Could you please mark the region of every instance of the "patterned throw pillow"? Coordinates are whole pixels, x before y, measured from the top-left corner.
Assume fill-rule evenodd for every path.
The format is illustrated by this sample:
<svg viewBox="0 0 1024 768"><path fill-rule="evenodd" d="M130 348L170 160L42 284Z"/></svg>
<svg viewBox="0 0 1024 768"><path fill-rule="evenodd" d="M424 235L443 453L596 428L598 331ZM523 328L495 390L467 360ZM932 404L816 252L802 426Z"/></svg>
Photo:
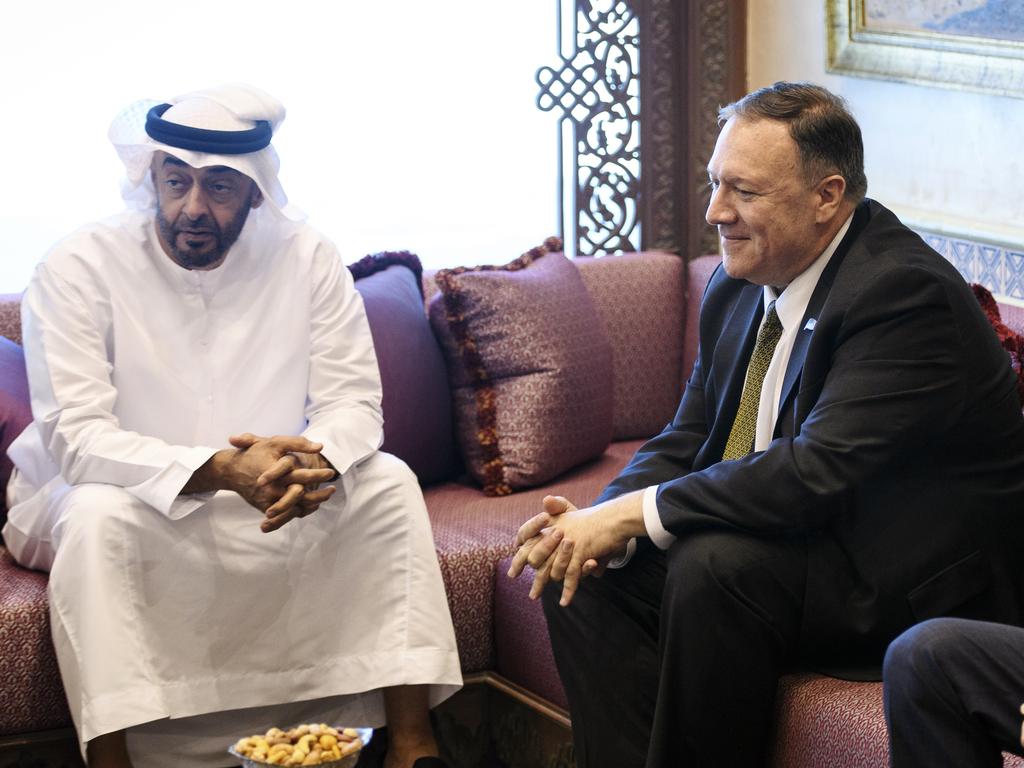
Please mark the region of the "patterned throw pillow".
<svg viewBox="0 0 1024 768"><path fill-rule="evenodd" d="M458 441L466 466L488 495L506 495L516 489L540 484L603 452L611 439L613 410L611 350L604 325L575 266L560 252L562 241L552 238L506 265L442 270L434 277L442 292L430 302L430 321L445 351L454 401Z"/></svg>
<svg viewBox="0 0 1024 768"><path fill-rule="evenodd" d="M1020 402L1024 407L1024 336L1017 333L1002 322L1001 316L998 304L989 290L980 284L971 282L971 288L979 304L996 334L1002 346L1008 353L1011 366L1017 376L1017 386Z"/></svg>

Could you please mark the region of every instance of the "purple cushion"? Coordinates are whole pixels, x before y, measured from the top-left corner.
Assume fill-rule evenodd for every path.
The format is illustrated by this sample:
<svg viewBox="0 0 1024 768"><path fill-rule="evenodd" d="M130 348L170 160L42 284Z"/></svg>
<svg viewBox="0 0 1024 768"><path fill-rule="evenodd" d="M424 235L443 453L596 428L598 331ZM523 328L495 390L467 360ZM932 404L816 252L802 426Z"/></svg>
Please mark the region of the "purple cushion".
<svg viewBox="0 0 1024 768"><path fill-rule="evenodd" d="M577 269L562 253L554 252L562 243L551 237L545 243L505 265L441 270L434 276L442 293L430 302L430 321L446 355L454 400L457 438L467 469L491 497L546 482L574 466L601 454L611 440L613 411L611 349L603 323Z"/></svg>
<svg viewBox="0 0 1024 768"><path fill-rule="evenodd" d="M528 566L518 579L513 580L506 577L513 558L507 557L498 562L495 572L495 621L496 671L504 677L563 709L568 709L568 701L555 663L541 601L528 599L535 571Z"/></svg>
<svg viewBox="0 0 1024 768"><path fill-rule="evenodd" d="M363 298L373 337L383 387L384 439L382 449L405 460L423 485L453 476L460 469L453 434L451 400L443 355L427 320L417 277L409 266L379 260L382 269L357 280L356 287Z"/></svg>
<svg viewBox="0 0 1024 768"><path fill-rule="evenodd" d="M579 258L574 261L603 322L611 345L613 363L614 439L648 438L660 432L675 414L682 393L683 377L681 369L686 326L685 315L685 261L677 254L650 252Z"/></svg>
<svg viewBox="0 0 1024 768"><path fill-rule="evenodd" d="M6 488L13 466L7 455L7 448L31 421L30 401L22 348L7 338L0 337L0 493L0 526L6 519Z"/></svg>
<svg viewBox="0 0 1024 768"><path fill-rule="evenodd" d="M514 537L521 524L540 511L542 498L549 493L563 495L580 506L588 505L633 457L643 441L613 442L602 456L562 475L550 484L500 497L487 497L475 486L461 480L436 484L424 491L438 558L446 590L463 672L470 673L495 668L495 563L514 552ZM518 639L505 637L502 641L508 649L517 647Z"/></svg>

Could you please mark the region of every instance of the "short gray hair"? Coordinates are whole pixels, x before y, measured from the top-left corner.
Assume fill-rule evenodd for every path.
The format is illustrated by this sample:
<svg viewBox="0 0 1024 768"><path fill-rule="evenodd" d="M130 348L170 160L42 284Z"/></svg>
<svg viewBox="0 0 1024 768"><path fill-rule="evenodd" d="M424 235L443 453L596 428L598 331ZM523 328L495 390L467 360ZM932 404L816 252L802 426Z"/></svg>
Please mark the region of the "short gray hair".
<svg viewBox="0 0 1024 768"><path fill-rule="evenodd" d="M720 109L718 117L720 125L733 117L749 120L776 120L787 124L791 135L799 149L805 174L812 183L827 175L837 173L846 180L845 197L857 204L866 196L867 180L864 171L864 151L860 128L844 100L821 86L804 82L777 82L771 86L761 88Z"/></svg>

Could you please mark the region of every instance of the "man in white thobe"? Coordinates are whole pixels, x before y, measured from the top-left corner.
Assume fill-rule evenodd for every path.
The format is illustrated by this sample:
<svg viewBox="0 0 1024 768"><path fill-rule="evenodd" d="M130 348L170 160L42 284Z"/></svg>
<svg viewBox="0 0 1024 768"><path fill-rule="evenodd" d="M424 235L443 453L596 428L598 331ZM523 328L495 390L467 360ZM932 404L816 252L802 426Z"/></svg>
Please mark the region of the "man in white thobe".
<svg viewBox="0 0 1024 768"><path fill-rule="evenodd" d="M285 111L272 97L249 86L228 86L130 107L111 125L111 139L125 163L127 213L79 230L53 248L36 270L22 300L23 328L34 420L8 451L16 467L8 489L9 520L3 531L6 544L21 564L48 571L52 633L74 723L91 766L226 765L226 748L241 736L307 721L390 727L386 767L440 765L426 710L462 684L457 649L426 512L415 476L401 461L377 450L383 438L379 374L363 304L333 245L301 220L277 183L277 157L269 142Z"/></svg>

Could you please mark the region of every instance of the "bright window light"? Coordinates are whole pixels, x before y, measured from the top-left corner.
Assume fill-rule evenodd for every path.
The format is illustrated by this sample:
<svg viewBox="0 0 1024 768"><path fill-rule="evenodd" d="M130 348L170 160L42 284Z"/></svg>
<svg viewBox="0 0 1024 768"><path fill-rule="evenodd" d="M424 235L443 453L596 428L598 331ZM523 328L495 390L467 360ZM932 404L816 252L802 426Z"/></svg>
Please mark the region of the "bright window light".
<svg viewBox="0 0 1024 768"><path fill-rule="evenodd" d="M274 141L282 161L281 179L291 201L308 213L310 222L335 240L347 264L370 252L405 249L417 253L427 267L504 262L539 243L556 230L556 117L535 109L537 67L556 61L555 2L547 0L510 4L469 0L362 2L353 1L183 0L176 2L44 0L20 4L0 30L0 67L6 73L0 139L5 155L0 196L0 293L22 291L34 265L52 244L78 226L124 209L118 192L122 169L105 133L119 109L140 98L160 99L225 82L244 81L265 89L283 102L289 113Z"/></svg>

